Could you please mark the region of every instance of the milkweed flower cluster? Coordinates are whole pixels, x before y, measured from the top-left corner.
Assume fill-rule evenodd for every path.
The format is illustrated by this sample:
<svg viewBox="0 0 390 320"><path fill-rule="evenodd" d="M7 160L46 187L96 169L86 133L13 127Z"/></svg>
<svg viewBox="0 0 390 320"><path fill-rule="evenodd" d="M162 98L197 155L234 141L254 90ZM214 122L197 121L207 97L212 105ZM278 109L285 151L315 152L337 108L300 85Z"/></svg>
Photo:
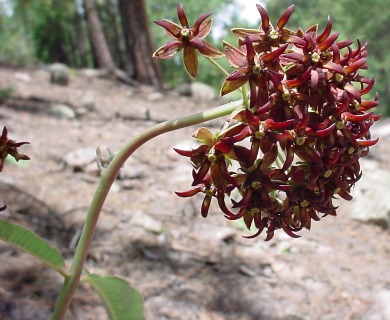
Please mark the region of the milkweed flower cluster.
<svg viewBox="0 0 390 320"><path fill-rule="evenodd" d="M225 80L221 89L221 96L243 87L249 87L248 94L244 92L243 106L232 114L221 131L214 134L205 128L201 128L193 135L200 145L192 150L176 150L179 154L190 158L193 166L193 183L188 191L176 193L182 197L189 197L199 193L204 195L201 211L202 216L207 217L212 198L216 200L225 217L230 220L243 219L248 229L256 229L251 238L266 232L266 240L271 240L276 230L281 229L293 237L298 237L297 232L304 228L310 228L312 219L316 221L327 215L336 215L335 198L351 199L350 190L361 177L359 159L367 155L370 147L377 143L378 139L371 139L370 126L381 117L371 110L379 104L378 93L371 99L364 97L373 89L374 79L362 75L360 71L367 68L367 43L338 40L339 32L332 32L332 21L329 17L325 29L319 33L317 24L304 31L300 29L293 31L285 27L294 9L293 5L287 8L274 27L270 22L268 14L261 5L256 5L262 20L258 29L232 28L238 40L236 46L223 42L224 54L234 70ZM195 24L195 30L189 28L190 40L183 40L182 30L168 22L156 22L177 39L158 49L155 57L165 57L190 45L201 53L217 51L204 44L201 40L211 23L204 20L210 15L203 15ZM183 25L188 25L183 9L179 4L178 15ZM197 67L184 57L186 67L194 74Z"/></svg>

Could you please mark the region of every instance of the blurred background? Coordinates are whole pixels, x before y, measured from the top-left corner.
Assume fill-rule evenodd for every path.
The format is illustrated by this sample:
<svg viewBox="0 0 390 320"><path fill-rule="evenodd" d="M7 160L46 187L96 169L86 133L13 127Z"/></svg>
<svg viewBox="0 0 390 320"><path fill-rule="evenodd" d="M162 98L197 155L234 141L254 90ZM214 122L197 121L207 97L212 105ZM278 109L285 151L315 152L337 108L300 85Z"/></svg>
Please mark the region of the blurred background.
<svg viewBox="0 0 390 320"><path fill-rule="evenodd" d="M151 52L168 40L164 30L151 22L164 18L177 22L176 7L178 0L51 0L0 0L0 62L17 66L34 66L62 62L72 68L109 68L113 66L126 71L130 78L145 84L159 85L163 82L172 87L189 80L183 68L173 66L182 64L180 54L168 61L153 61L150 57ZM299 27L305 29L318 22L320 30L325 26L329 14L333 20L333 30L342 32L339 39L360 39L363 43L369 38L368 76L376 75L376 90L380 92L381 101L380 112L387 116L390 112L386 107L390 101L390 69L386 67L390 62L389 48L390 39L388 35L390 20L389 0L363 1L355 0L319 1L295 0L296 9L287 26L295 31ZM237 42L228 30L233 27L241 27L258 28L260 21L260 16L254 4L260 3L266 7L274 24L285 9L291 4L291 0L256 1L250 0L196 0L181 0L191 25L203 12L214 12L214 30L208 40L221 49L221 38L232 43ZM217 91L222 81L220 75L212 68L208 68L205 61L201 58L200 65L199 81L212 85ZM227 67L225 60L220 58L220 63Z"/></svg>

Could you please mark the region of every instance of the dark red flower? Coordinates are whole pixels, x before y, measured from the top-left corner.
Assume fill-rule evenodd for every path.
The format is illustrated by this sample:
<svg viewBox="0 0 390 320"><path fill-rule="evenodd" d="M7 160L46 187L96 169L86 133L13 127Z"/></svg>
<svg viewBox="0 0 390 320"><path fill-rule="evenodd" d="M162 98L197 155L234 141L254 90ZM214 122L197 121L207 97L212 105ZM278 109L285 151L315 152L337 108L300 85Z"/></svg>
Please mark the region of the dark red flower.
<svg viewBox="0 0 390 320"><path fill-rule="evenodd" d="M181 155L190 156L194 167L194 183L190 190L178 195L191 196L203 191L205 195L201 214L206 217L211 198L216 198L220 209L228 220L243 219L249 230L256 229L250 237L255 237L266 231L266 240L270 240L279 228L294 238L302 228L310 228L313 220L317 221L328 215L336 215L335 198L352 199L350 192L362 175L359 160L369 153L369 148L379 141L371 137L370 128L381 117L372 110L380 103L378 94L371 100L362 98L373 90L374 80L364 76L359 72L367 68L367 44L357 43L357 48L352 48L349 40L338 41L339 33L332 33L332 21L330 17L323 33L317 34L317 26L312 26L305 33L300 29L295 32L285 29L285 25L290 17L294 7L289 7L282 15L275 28L270 24L268 15L262 6L257 6L263 20L258 30L234 29L235 34L239 36L238 48L224 42L226 56L234 70L226 79L221 90L222 95L249 84L249 105L245 105L230 116L221 133L214 135L202 128L202 134L196 133L197 138L203 137L199 147L191 151L179 151Z"/></svg>
<svg viewBox="0 0 390 320"><path fill-rule="evenodd" d="M167 20L159 20L154 22L164 28L169 36L174 39L157 49L153 55L154 57L163 59L170 58L178 52L183 50L183 61L186 69L192 78L197 77L198 63L198 59L196 53L196 49L203 55L207 57L214 58L222 57L224 54L207 42L203 40L210 32L212 24L212 19L208 19L212 14L204 14L197 19L192 27L190 27L184 10L180 3L177 7L177 13L181 26Z"/></svg>
<svg viewBox="0 0 390 320"><path fill-rule="evenodd" d="M10 155L15 158L16 161L23 160L27 160L31 159L26 155L22 154L19 153L17 148L25 144L28 144L28 142L17 142L8 138L8 132L6 127L4 127L2 133L0 137L0 172L2 171L4 166L4 162L7 156Z"/></svg>

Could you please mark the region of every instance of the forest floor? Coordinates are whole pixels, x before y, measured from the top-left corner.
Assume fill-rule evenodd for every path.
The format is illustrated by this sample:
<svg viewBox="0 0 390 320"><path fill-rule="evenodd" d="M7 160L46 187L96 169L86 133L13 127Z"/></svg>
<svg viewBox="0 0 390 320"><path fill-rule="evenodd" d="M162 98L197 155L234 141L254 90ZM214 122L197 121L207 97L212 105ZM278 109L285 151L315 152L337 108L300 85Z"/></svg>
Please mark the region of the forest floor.
<svg viewBox="0 0 390 320"><path fill-rule="evenodd" d="M337 217L328 217L314 223L311 230L301 232L302 238L292 239L279 232L270 242L264 242L263 237L247 240L241 236L249 234L239 224L226 221L214 206L206 220L199 215L199 208L202 197L191 199L178 198L174 192L187 190L191 182L191 167L187 158L178 157L171 148L191 144L191 134L199 127L191 127L158 137L141 147L124 168L122 176L115 183L104 207L86 266L89 271L103 275L116 275L126 279L141 292L145 300L146 320L390 320L390 232L379 227L352 220L348 215L349 203L341 202ZM109 79L103 79L81 71L72 71L69 86L50 85L48 72L43 70L18 70L2 68L0 72L0 89L12 88L11 98L0 105L1 128L6 124L11 138L17 141L30 141L20 149L31 157L31 161L20 165L7 164L0 178L0 199L7 201L8 209L2 213L8 220L29 227L59 248L69 265L89 203L97 184L98 174L93 163L94 151L98 145L105 145L115 152L132 137L159 121L196 112L220 104L217 100L209 101L195 100L172 91L160 93L146 87L133 88ZM7 320L49 319L61 285L61 277L34 258L0 241L0 319ZM66 319L108 319L99 298L88 285L80 285ZM52 104L65 104L75 111L75 116L59 116ZM209 123L213 130L219 129L220 121Z"/></svg>

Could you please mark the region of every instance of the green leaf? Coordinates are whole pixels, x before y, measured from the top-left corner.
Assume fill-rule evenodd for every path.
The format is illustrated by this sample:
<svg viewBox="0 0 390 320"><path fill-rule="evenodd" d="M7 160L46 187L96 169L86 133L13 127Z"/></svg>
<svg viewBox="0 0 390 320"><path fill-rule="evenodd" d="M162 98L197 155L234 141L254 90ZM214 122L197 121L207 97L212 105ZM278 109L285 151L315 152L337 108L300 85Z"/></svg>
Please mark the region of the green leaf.
<svg viewBox="0 0 390 320"><path fill-rule="evenodd" d="M95 290L97 291L104 303L110 320L144 320L144 303L141 294L126 281L120 278L112 276L102 277L95 274L90 274L81 280L84 282L90 283Z"/></svg>
<svg viewBox="0 0 390 320"><path fill-rule="evenodd" d="M49 265L49 266L63 274L62 268L65 266L64 260L59 251L45 240L30 230L18 225L10 223L0 218L0 239L5 241L31 254L45 263Z"/></svg>

